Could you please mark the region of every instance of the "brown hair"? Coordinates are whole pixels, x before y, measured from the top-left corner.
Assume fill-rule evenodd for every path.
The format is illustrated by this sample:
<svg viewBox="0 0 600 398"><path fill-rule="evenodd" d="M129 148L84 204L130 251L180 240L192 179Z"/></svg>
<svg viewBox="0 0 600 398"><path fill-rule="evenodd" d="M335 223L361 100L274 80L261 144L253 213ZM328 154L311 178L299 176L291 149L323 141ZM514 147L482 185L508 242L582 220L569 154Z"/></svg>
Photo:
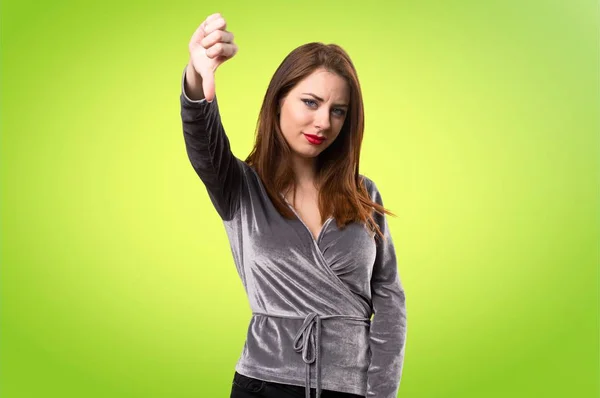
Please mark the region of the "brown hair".
<svg viewBox="0 0 600 398"><path fill-rule="evenodd" d="M395 215L371 199L362 179L359 175L359 160L364 128L364 111L361 90L356 71L347 53L338 45L313 42L300 46L287 55L274 73L264 98L257 122L254 147L244 162L254 167L275 207L285 218L293 219L295 215L279 194L292 186L295 195L294 174L290 162L284 161L290 157L291 150L282 134L279 124L278 109L279 101L286 96L294 86L317 69L322 68L345 79L350 87L350 100L347 115L340 133L331 145L317 156L317 179L320 183L319 208L323 223L329 214L333 215L339 228L343 228L349 223L356 221L364 222L371 231L383 238L383 235L372 215L373 208L381 214L385 213Z"/></svg>

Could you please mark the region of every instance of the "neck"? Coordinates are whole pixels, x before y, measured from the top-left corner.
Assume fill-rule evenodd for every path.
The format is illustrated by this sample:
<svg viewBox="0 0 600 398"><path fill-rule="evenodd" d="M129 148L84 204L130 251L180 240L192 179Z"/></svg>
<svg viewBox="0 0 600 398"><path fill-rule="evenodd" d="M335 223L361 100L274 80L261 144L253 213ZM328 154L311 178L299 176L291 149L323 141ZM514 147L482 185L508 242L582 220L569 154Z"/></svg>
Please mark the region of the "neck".
<svg viewBox="0 0 600 398"><path fill-rule="evenodd" d="M316 158L306 158L298 156L292 156L292 167L294 171L295 177L295 182L297 187L301 189L304 188L316 188L317 178Z"/></svg>

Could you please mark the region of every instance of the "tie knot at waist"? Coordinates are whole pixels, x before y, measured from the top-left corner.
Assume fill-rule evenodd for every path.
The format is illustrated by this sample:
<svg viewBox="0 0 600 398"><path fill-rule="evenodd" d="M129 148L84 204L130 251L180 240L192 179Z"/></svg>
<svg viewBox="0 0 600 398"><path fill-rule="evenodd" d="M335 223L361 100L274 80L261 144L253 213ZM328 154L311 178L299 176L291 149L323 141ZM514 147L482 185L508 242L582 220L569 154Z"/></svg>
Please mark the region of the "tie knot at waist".
<svg viewBox="0 0 600 398"><path fill-rule="evenodd" d="M302 355L302 359L305 363L306 375L305 384L305 394L306 398L310 398L310 368L311 364L315 363L316 398L319 398L321 394L321 387L320 374L321 370L320 361L321 335L321 324L322 320L337 318L370 322L369 318L359 316L343 315L320 315L315 312L308 313L305 317L269 314L260 312L254 312L253 315L260 315L283 318L294 319L302 319L304 320L295 337L293 345L294 350Z"/></svg>
<svg viewBox="0 0 600 398"><path fill-rule="evenodd" d="M303 361L307 364L312 364L319 357L321 328L321 317L314 312L307 315L302 325L295 336L293 348L297 352L301 352ZM309 351L311 355L309 358Z"/></svg>

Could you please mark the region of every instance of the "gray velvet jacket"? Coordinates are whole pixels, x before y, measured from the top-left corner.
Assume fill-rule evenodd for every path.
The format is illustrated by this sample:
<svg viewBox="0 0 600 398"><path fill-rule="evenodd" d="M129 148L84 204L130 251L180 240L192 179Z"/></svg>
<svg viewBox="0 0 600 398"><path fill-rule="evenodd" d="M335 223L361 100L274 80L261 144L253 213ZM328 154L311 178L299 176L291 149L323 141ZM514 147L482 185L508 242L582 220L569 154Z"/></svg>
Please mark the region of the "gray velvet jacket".
<svg viewBox="0 0 600 398"><path fill-rule="evenodd" d="M402 372L406 334L406 311L404 290L400 281L394 247L385 217L375 212L374 217L387 240L378 242L364 224L353 223L339 230L333 218L327 220L316 240L299 216L291 220L283 218L273 205L256 171L233 154L221 121L216 97L210 104L205 100L191 101L185 93L185 71L184 67L180 96L182 124L187 153L193 167L205 186L212 203L223 221L228 236L235 265L244 287L253 313L244 347L234 370L244 375L273 382L305 386L307 398L311 387L317 388L317 398L321 389L353 393L367 397L388 398L397 397ZM381 196L373 181L362 175L373 200L383 205Z"/></svg>

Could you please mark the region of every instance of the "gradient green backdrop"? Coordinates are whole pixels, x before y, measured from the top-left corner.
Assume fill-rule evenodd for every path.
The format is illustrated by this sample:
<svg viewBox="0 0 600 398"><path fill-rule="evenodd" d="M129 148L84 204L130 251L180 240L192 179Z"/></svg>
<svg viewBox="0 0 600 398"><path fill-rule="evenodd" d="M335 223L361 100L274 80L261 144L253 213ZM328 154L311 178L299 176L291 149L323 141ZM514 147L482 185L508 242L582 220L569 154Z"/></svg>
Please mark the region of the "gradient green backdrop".
<svg viewBox="0 0 600 398"><path fill-rule="evenodd" d="M600 230L599 47L599 15L597 1L496 1L304 2L172 1L8 1L1 3L1 189L0 394L1 398L91 397L228 397L234 368L244 342L250 311L233 263L224 228L185 152L179 109L181 73L188 59L187 45L192 33L207 15L220 10L239 44L239 53L218 70L216 81L223 119L235 155L244 159L252 147L255 121L270 78L286 53L309 40L342 44L354 60L364 92L367 123L360 170L378 183L386 205L400 217L389 219L407 296L408 338L400 397L597 397L599 393L598 328L598 271Z"/></svg>

